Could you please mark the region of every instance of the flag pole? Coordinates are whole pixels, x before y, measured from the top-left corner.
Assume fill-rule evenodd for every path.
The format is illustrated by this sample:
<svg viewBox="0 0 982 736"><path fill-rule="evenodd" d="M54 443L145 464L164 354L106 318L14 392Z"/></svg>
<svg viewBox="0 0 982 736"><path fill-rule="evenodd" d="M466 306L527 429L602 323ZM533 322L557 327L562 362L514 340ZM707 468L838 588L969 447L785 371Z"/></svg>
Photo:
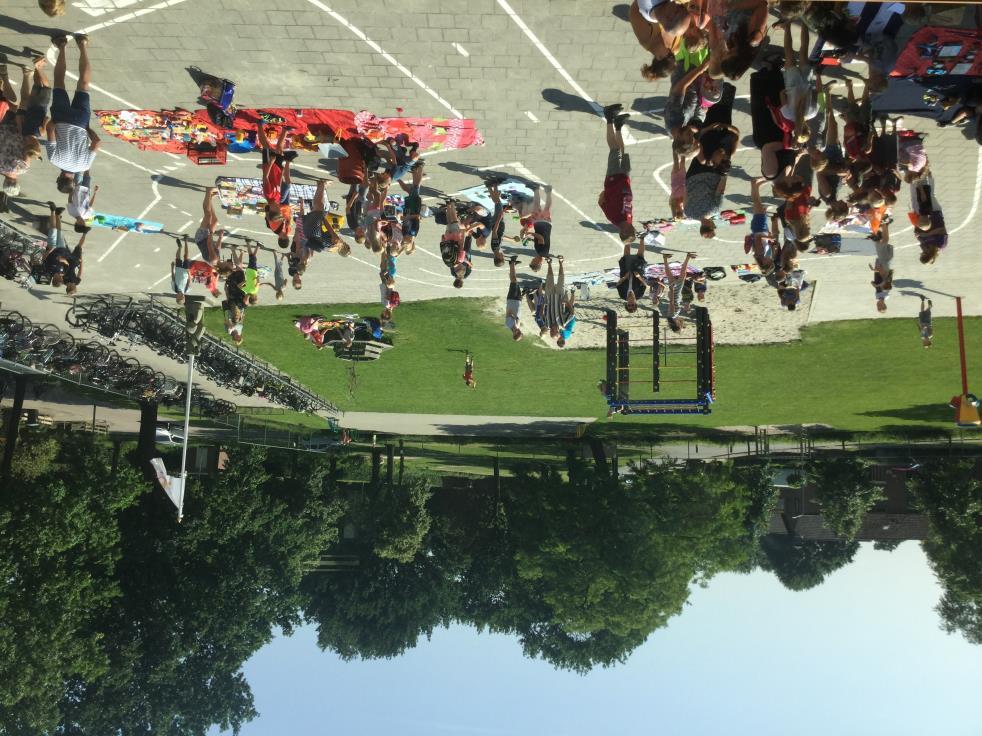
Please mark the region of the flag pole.
<svg viewBox="0 0 982 736"><path fill-rule="evenodd" d="M965 344L963 323L963 319L961 297L957 296L956 303L957 329L959 341L959 348L962 390L962 396L966 396L969 392L968 390L967 370Z"/></svg>
<svg viewBox="0 0 982 736"><path fill-rule="evenodd" d="M181 466L181 481L180 500L178 506L178 522L181 522L183 518L183 503L187 477L186 468L186 462L189 438L189 431L193 381L194 361L195 356L192 352L188 357L188 374L186 390L186 398Z"/></svg>

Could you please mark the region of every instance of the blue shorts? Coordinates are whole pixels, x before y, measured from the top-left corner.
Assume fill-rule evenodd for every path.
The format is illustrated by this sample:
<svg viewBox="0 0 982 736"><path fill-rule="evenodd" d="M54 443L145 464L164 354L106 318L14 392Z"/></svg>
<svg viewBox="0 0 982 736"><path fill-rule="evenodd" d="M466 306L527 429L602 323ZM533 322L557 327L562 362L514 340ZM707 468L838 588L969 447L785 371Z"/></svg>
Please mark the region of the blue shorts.
<svg viewBox="0 0 982 736"><path fill-rule="evenodd" d="M768 234L769 232L768 219L766 213L761 213L757 214L753 214L751 221L751 235L762 234Z"/></svg>
<svg viewBox="0 0 982 736"><path fill-rule="evenodd" d="M52 92L52 101L50 111L52 121L56 123L64 123L88 129L91 115L91 106L89 92L79 90L74 93L74 97L70 101L66 90L59 88L54 88Z"/></svg>

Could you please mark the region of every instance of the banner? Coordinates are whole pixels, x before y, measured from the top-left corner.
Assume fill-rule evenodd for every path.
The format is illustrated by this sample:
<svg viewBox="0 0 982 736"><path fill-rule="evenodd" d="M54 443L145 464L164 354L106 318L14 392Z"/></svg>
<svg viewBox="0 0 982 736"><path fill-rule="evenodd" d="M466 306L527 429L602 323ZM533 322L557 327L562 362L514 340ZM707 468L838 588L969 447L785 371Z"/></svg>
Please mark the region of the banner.
<svg viewBox="0 0 982 736"><path fill-rule="evenodd" d="M379 141L402 134L418 144L421 153L443 150L454 150L485 144L473 119L415 118L380 118L367 111L356 113L347 110L286 108L236 109L230 128L221 127L212 121L206 108L193 111L176 108L172 110L100 110L95 112L103 129L110 135L136 145L142 150L164 151L179 154L185 153L190 144L216 145L221 141L227 143L232 152L247 152L256 148L256 133L260 118L267 122L269 138L274 141L282 124L292 127L292 145L294 149L317 152L321 144L331 142L335 139L364 138L371 141Z"/></svg>

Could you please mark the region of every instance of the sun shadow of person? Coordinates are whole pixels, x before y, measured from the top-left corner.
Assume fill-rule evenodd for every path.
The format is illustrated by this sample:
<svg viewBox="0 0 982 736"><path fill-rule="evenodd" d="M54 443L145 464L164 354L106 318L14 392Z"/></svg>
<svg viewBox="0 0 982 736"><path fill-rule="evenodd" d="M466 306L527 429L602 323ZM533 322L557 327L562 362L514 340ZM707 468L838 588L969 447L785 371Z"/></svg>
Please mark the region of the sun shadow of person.
<svg viewBox="0 0 982 736"><path fill-rule="evenodd" d="M630 17L630 5L626 4L617 4L612 7L611 11L612 15L623 21L628 22Z"/></svg>
<svg viewBox="0 0 982 736"><path fill-rule="evenodd" d="M588 101L578 95L574 95L558 89L552 88L547 88L542 90L542 96L545 101L555 106L557 110L569 112L581 112L596 115L597 111L595 104Z"/></svg>

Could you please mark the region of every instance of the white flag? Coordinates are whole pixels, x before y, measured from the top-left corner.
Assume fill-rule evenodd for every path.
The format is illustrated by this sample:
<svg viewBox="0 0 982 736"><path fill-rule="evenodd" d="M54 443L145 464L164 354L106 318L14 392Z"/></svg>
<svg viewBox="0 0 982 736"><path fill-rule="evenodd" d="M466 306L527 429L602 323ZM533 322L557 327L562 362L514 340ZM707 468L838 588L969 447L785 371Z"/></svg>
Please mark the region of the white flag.
<svg viewBox="0 0 982 736"><path fill-rule="evenodd" d="M184 478L175 476L169 476L162 458L157 457L150 460L151 464L156 474L158 481L178 511L178 517L179 521L183 518Z"/></svg>

